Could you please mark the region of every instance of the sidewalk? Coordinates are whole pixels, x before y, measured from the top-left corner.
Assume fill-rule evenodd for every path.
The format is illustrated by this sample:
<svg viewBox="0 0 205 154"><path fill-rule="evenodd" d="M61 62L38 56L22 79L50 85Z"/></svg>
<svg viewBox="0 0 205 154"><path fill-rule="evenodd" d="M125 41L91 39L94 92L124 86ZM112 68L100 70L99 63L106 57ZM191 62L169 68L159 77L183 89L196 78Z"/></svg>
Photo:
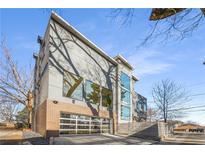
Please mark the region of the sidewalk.
<svg viewBox="0 0 205 154"><path fill-rule="evenodd" d="M165 142L180 143L195 144L200 144L205 145L205 138L204 140L202 139L195 139L183 138L171 137L167 137L162 141Z"/></svg>

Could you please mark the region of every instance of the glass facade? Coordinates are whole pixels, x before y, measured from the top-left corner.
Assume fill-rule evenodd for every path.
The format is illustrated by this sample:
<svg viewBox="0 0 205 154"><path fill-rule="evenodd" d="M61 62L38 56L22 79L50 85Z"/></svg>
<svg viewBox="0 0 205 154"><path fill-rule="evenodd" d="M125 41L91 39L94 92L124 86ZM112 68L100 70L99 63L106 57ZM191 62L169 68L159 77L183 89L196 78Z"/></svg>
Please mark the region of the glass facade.
<svg viewBox="0 0 205 154"><path fill-rule="evenodd" d="M130 120L130 103L131 105L130 101L131 103L130 96L130 77L126 74L122 72L120 77L121 83L121 119L124 120Z"/></svg>
<svg viewBox="0 0 205 154"><path fill-rule="evenodd" d="M147 99L139 94L137 94L138 100L136 103L136 106L137 112L147 112Z"/></svg>
<svg viewBox="0 0 205 154"><path fill-rule="evenodd" d="M99 104L101 98L99 97L102 96L102 106L107 107L111 107L112 103L112 90L102 87L102 89L100 92L100 87L99 85L88 80L85 80L85 86L83 86L83 78L79 76L77 76L69 72L64 72L63 79L63 96L68 97L79 100L83 100L84 97L86 101L87 101L94 104ZM85 92L85 95L82 93ZM100 94L101 92L101 95Z"/></svg>
<svg viewBox="0 0 205 154"><path fill-rule="evenodd" d="M63 81L63 96L68 97L75 99L82 100L83 98L83 78L75 75L71 73L67 72L64 72Z"/></svg>

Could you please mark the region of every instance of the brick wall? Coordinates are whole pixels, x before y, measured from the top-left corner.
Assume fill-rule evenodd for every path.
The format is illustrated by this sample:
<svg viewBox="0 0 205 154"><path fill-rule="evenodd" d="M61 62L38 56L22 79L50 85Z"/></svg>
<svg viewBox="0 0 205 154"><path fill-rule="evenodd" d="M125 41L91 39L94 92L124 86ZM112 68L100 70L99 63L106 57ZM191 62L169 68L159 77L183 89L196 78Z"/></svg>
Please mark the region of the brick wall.
<svg viewBox="0 0 205 154"><path fill-rule="evenodd" d="M61 112L77 114L91 116L97 116L105 118L112 118L113 125L111 125L111 128L115 128L113 130L115 133L116 128L117 116L115 112L114 114L108 111L104 111L100 110L99 112L97 111L94 112L90 107L80 106L82 105L77 105L69 103L59 102L56 105L52 100L48 100L40 105L38 109L37 114L36 122L37 126L37 132L47 137L52 136L58 136L58 131L60 127L59 125L60 121L60 114Z"/></svg>
<svg viewBox="0 0 205 154"><path fill-rule="evenodd" d="M42 102L42 104L38 106L36 114L36 124L35 128L36 126L36 131L42 135L45 135L46 131L46 102L45 100L43 104Z"/></svg>

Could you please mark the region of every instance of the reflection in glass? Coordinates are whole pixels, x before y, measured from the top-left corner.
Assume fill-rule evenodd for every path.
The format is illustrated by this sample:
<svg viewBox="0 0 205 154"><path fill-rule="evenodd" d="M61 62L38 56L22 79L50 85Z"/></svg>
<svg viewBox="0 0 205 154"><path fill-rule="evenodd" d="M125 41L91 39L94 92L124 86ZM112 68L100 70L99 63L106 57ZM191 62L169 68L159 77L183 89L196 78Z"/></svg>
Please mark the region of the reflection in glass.
<svg viewBox="0 0 205 154"><path fill-rule="evenodd" d="M129 119L130 115L130 107L129 107L122 105L121 106L121 118L124 120L129 120L130 118Z"/></svg>
<svg viewBox="0 0 205 154"><path fill-rule="evenodd" d="M60 129L75 129L76 128L75 125L60 125Z"/></svg>
<svg viewBox="0 0 205 154"><path fill-rule="evenodd" d="M110 90L106 88L103 87L102 90L102 106L107 107L111 107L112 101L112 90Z"/></svg>
<svg viewBox="0 0 205 154"><path fill-rule="evenodd" d="M100 102L100 86L90 81L86 80L85 88L86 96L86 100L90 102L91 103L95 104L99 104Z"/></svg>
<svg viewBox="0 0 205 154"><path fill-rule="evenodd" d="M124 89L121 89L121 100L126 103L129 104L130 104L130 92Z"/></svg>
<svg viewBox="0 0 205 154"><path fill-rule="evenodd" d="M129 120L130 118L130 103L131 105L130 101L131 103L130 97L131 93L130 95L130 77L126 74L122 72L121 73L120 79L121 81L121 99L122 103L121 108L121 119L124 120Z"/></svg>
<svg viewBox="0 0 205 154"><path fill-rule="evenodd" d="M68 97L72 97L70 98L82 100L83 98L83 86L82 81L83 83L83 78L75 75L69 72L64 72L63 83L63 96Z"/></svg>
<svg viewBox="0 0 205 154"><path fill-rule="evenodd" d="M126 74L122 72L120 78L121 82L121 86L127 89L128 90L130 90L130 77Z"/></svg>

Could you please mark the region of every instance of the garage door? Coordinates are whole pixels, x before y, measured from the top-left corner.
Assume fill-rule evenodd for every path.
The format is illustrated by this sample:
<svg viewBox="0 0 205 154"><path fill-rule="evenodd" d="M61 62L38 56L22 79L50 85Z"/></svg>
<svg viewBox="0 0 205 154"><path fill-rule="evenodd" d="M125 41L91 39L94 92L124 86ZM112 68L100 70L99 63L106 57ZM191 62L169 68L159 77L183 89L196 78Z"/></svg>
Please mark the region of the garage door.
<svg viewBox="0 0 205 154"><path fill-rule="evenodd" d="M96 117L92 117L88 116L71 114L65 113L61 113L60 120L60 129L59 131L60 135L73 134L83 134L100 133L110 133L110 119Z"/></svg>

